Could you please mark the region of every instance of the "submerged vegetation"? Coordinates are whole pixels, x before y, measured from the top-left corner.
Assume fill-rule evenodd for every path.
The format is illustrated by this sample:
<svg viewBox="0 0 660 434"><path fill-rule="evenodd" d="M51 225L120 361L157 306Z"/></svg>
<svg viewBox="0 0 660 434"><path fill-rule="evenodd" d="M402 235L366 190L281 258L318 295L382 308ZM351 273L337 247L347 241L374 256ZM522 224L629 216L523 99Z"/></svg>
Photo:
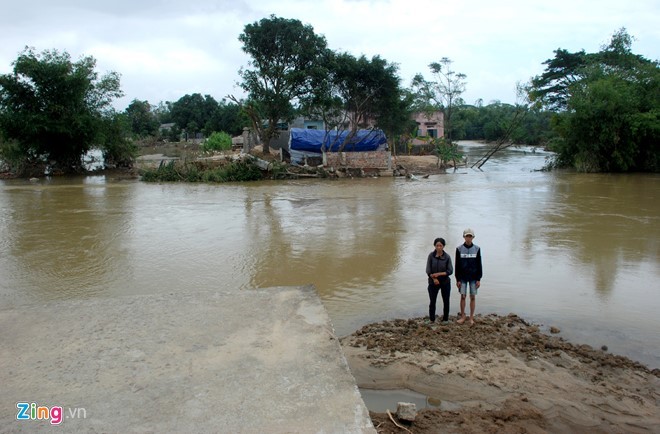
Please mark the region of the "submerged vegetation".
<svg viewBox="0 0 660 434"><path fill-rule="evenodd" d="M146 168L139 171L143 181L150 182L205 182L209 183L232 182L260 180L264 178L262 171L254 164L248 160L242 161L232 162L222 166L217 166L213 167L200 162L188 161L177 161L173 160L168 162L163 162L156 168Z"/></svg>

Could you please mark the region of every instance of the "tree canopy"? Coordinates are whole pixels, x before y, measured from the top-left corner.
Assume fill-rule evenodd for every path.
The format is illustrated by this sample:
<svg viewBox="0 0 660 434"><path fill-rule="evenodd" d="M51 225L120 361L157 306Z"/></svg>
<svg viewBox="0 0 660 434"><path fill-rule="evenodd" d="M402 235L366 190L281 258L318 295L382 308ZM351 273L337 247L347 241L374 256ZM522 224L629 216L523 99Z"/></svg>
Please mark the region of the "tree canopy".
<svg viewBox="0 0 660 434"><path fill-rule="evenodd" d="M343 142L339 147L341 149L353 139L359 129L376 127L384 130L389 134L400 134L407 126L410 115L410 101L401 89L397 65L389 63L379 56L373 56L370 60L363 55L358 58L348 53L337 53L327 49L321 62L323 66L317 70L318 75L314 77L314 89L309 98L303 100L304 112L313 117L318 117L324 120L327 129L349 130Z"/></svg>
<svg viewBox="0 0 660 434"><path fill-rule="evenodd" d="M231 135L237 135L241 134L243 127L249 125L249 121L245 115L241 113L240 107L236 104L223 99L219 102L209 95L202 95L198 93L185 95L175 102L168 103L168 112L161 114L161 118L174 123L190 137L194 137L198 132L208 137L214 132L225 132Z"/></svg>
<svg viewBox="0 0 660 434"><path fill-rule="evenodd" d="M315 69L321 66L317 61L319 57L326 49L326 39L322 36L316 35L311 25L303 25L299 20L282 18L272 15L257 22L246 25L238 40L244 44L242 48L251 58L248 67L239 71L242 81L241 86L248 94L248 100L242 103L244 109L249 116L263 143L264 151L268 152L270 139L276 135L278 121L289 121L294 117L296 104L312 91L312 79ZM262 125L265 119L267 126Z"/></svg>
<svg viewBox="0 0 660 434"><path fill-rule="evenodd" d="M571 166L583 171L659 171L660 115L660 69L658 63L631 52L632 38L623 28L613 34L610 44L595 53L571 53L561 49L555 51L555 58L546 61L546 72L532 79L529 97L539 106L556 112L554 124L559 137L553 145L557 155L555 166Z"/></svg>
<svg viewBox="0 0 660 434"><path fill-rule="evenodd" d="M452 122L455 110L465 103L461 96L466 88L466 74L455 72L450 65L454 62L445 56L438 62L433 62L428 66L434 79L426 80L421 73L414 76L412 86L418 98L417 106L419 111L435 111L439 110L443 112L444 118L445 137L451 144L453 133L453 129Z"/></svg>
<svg viewBox="0 0 660 434"><path fill-rule="evenodd" d="M101 144L111 136L105 122L112 118L111 102L122 95L119 75L112 71L100 77L95 70L96 62L90 55L74 63L67 52L47 50L37 55L32 48L26 48L13 63L13 73L0 75L0 131L4 140L0 151L4 160L24 170L31 166L52 162L64 171L79 169L82 165L81 157L93 146Z"/></svg>
<svg viewBox="0 0 660 434"><path fill-rule="evenodd" d="M132 133L138 137L153 136L157 134L160 124L159 120L154 110L154 109L148 101L142 101L134 99L125 110L130 126Z"/></svg>
<svg viewBox="0 0 660 434"><path fill-rule="evenodd" d="M169 113L171 121L175 123L192 138L198 133L201 133L204 128L212 122L212 120L218 107L218 103L212 96L208 95L203 96L198 93L185 95L175 102L171 103ZM208 135L212 132L208 130Z"/></svg>

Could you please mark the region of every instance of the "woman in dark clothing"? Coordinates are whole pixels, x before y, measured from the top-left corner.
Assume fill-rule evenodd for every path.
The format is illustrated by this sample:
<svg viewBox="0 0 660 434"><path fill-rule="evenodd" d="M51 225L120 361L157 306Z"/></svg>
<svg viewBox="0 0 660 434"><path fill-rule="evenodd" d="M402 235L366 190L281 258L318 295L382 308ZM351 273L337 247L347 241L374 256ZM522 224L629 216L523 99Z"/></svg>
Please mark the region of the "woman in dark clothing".
<svg viewBox="0 0 660 434"><path fill-rule="evenodd" d="M426 273L428 277L428 291L430 300L429 309L429 321L435 322L436 302L439 291L443 301L443 312L442 323L448 322L449 312L449 301L451 289L451 284L449 276L453 273L453 268L450 256L444 251L445 241L443 238L436 238L434 241L435 250L428 255L426 267Z"/></svg>

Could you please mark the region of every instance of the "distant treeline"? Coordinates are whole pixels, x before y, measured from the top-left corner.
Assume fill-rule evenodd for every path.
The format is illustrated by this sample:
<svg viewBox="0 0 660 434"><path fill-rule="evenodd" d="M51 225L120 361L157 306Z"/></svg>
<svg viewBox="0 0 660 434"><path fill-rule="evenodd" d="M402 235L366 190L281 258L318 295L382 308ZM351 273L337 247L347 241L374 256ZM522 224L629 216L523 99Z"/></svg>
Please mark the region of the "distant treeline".
<svg viewBox="0 0 660 434"><path fill-rule="evenodd" d="M514 143L535 146L545 146L555 135L551 126L552 112L532 109L526 107L496 102L485 106L481 105L462 105L455 111L452 123L452 137L457 140L484 140L492 142L505 139ZM511 120L517 114L521 117L521 121L508 133L511 124Z"/></svg>

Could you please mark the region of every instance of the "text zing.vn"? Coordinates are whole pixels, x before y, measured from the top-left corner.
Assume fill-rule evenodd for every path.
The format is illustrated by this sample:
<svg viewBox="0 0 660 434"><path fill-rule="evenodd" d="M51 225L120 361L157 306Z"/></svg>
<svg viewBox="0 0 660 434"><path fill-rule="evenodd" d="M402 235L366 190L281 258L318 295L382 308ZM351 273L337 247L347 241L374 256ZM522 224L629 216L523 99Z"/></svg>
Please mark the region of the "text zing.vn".
<svg viewBox="0 0 660 434"><path fill-rule="evenodd" d="M16 406L18 410L16 417L17 420L50 420L51 425L57 425L61 424L63 417L63 408L60 406L39 406L35 403L22 402L18 402ZM86 418L86 410L83 408L69 408L67 418Z"/></svg>

